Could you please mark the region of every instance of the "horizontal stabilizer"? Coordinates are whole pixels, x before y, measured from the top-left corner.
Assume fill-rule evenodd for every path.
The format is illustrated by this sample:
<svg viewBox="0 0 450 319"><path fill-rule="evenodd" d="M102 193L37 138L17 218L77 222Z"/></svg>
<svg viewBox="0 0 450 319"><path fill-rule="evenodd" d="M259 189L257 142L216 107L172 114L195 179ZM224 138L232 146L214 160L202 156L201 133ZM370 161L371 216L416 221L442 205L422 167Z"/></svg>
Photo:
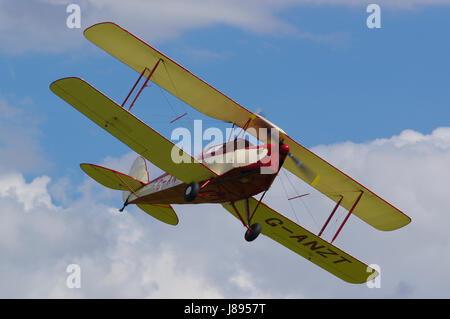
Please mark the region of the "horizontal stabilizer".
<svg viewBox="0 0 450 319"><path fill-rule="evenodd" d="M142 210L148 214L161 221L170 225L177 225L179 221L177 216L171 205L163 204L137 204L138 207Z"/></svg>
<svg viewBox="0 0 450 319"><path fill-rule="evenodd" d="M113 189L127 191L131 190L135 191L145 185L145 183L125 174L116 171L111 169L96 165L83 163L84 164L80 164L81 169L88 175L96 181L106 187Z"/></svg>

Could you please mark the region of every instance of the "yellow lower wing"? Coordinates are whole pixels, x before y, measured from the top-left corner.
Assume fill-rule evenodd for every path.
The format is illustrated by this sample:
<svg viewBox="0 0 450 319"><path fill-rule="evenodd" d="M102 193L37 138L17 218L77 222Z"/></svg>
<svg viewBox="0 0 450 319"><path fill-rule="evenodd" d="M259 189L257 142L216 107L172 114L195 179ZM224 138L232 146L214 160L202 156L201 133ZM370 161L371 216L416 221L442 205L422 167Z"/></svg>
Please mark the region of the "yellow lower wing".
<svg viewBox="0 0 450 319"><path fill-rule="evenodd" d="M53 92L97 124L142 156L169 174L182 181L188 183L194 181L202 181L216 176L217 174L204 165L197 161L188 154L184 152L167 139L141 121L132 114L104 95L82 79L71 77L58 80L51 84L50 88ZM177 163L172 160L172 152L176 151L186 162Z"/></svg>
<svg viewBox="0 0 450 319"><path fill-rule="evenodd" d="M352 283L363 283L375 278L378 274L375 270L334 246L328 242L306 230L261 202L252 220L252 224L257 222L262 225L262 233L295 252L315 264L345 281ZM245 201L235 202L236 208L245 215ZM230 203L222 204L228 211L238 218ZM249 203L250 210L252 212L257 203L257 200L250 198Z"/></svg>

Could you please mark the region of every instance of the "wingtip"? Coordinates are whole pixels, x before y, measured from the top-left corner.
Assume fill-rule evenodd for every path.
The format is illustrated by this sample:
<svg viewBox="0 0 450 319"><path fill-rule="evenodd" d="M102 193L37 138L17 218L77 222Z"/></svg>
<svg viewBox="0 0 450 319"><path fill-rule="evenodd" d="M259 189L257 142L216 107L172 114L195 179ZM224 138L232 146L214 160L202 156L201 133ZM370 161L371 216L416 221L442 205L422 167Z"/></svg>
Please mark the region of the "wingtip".
<svg viewBox="0 0 450 319"><path fill-rule="evenodd" d="M119 25L114 22L110 21L106 21L104 22L100 22L92 25L88 27L83 31L83 35L88 39L87 34L90 31L95 30L97 27L102 26L108 26L108 25L121 28Z"/></svg>
<svg viewBox="0 0 450 319"><path fill-rule="evenodd" d="M50 88L53 86L54 86L58 83L59 83L69 80L79 80L84 81L84 80L78 77L72 76L68 76L70 77L66 77L55 80L49 84Z"/></svg>

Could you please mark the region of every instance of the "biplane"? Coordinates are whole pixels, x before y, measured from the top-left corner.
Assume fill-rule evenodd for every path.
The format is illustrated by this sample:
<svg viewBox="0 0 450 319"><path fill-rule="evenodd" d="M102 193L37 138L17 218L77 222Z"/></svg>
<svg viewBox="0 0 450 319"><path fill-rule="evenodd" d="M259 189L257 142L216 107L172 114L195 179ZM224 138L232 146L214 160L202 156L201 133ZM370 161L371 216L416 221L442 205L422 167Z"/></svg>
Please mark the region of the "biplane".
<svg viewBox="0 0 450 319"><path fill-rule="evenodd" d="M128 174L93 164L80 164L82 170L99 183L109 188L123 191L123 210L127 205L134 204L145 212L159 220L171 225L178 225L178 218L171 204L182 204L219 203L243 224L246 241L252 241L261 233L345 281L352 283L363 283L376 277L378 272L332 244L352 214L377 229L387 231L398 229L411 222L409 217L365 187L291 138L281 129L256 112L249 111L174 61L129 32L114 23L106 22L91 26L84 31L84 36L93 43L136 71L140 76L123 102L118 104L83 80L75 77L62 78L51 83L50 88L55 94L139 154ZM195 109L208 116L252 133L261 143L254 145L246 139L236 138L204 150L201 154L194 156L186 152L133 115L130 110L149 80ZM336 203L317 236L266 205L261 201L282 167L287 170ZM348 211L330 243L321 236L339 206ZM146 160L161 168L166 173L150 181ZM124 106L142 80L146 80L135 96L128 109ZM173 161L173 152L184 157L183 161ZM210 160L225 157L235 160L218 161ZM263 168L273 171L262 173ZM260 133L263 129L270 132L265 134Z"/></svg>

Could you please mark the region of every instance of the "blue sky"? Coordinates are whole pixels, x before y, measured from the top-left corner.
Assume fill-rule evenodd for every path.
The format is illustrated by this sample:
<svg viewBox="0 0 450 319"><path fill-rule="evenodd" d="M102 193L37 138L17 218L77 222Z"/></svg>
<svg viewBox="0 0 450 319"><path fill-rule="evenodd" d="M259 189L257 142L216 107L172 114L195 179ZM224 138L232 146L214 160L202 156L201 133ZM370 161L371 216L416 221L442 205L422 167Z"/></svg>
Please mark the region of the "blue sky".
<svg viewBox="0 0 450 319"><path fill-rule="evenodd" d="M208 5L202 15L187 9L183 12L155 4L148 16L138 9L142 2L132 1L137 9L122 10L120 2L111 2L101 7L97 1L79 1L82 12L82 29L68 29L65 24L67 1L54 2L32 1L12 5L13 1L0 1L0 17L7 16L18 24L0 23L0 71L0 98L6 106L0 116L4 134L0 139L0 152L6 158L0 164L0 173L20 174L26 179L17 183L29 188L37 178L48 177L49 181L41 192L51 197L49 205L66 210L91 203L111 208L120 205L120 198L107 192L99 198L87 195L86 190L93 189L78 166L81 162L121 164L130 162L129 149L100 129L48 90L51 81L68 76L81 77L118 102L122 101L139 75L83 38L82 30L96 22L114 21L155 47L248 109L253 110L262 109L265 116L305 146L314 148L347 172L352 172L399 204L407 207L417 194L407 188L393 191L374 175L364 173L362 160L375 161L368 156L377 152L375 141L400 147L416 140L436 146L436 162L448 155L447 141L434 130L449 127L450 109L450 65L448 61L450 46L447 33L450 27L448 2L427 5L426 1L398 2L396 6L380 0L382 29L368 29L366 25L366 3L362 1L339 1L334 4L311 5L308 1L243 2L241 12L238 2L217 2L218 9ZM168 137L177 126L190 126L190 120L205 117L153 85L145 90L132 112ZM405 279L380 295L367 294L371 297L401 296L401 288L423 297L429 297L431 288L415 288ZM241 272L234 277L240 289L211 287L211 295L234 296L248 288ZM383 150L380 154L402 167L401 157ZM211 265L205 262L203 282L208 282L213 278ZM274 296L283 296L279 288L262 282L263 291L275 291ZM110 296L95 288L82 296ZM385 233L368 231L372 244ZM169 120L188 111L188 117L169 125ZM443 171L429 167L428 172L437 179ZM365 251L347 239L346 243L358 253ZM402 153L413 157L421 152L411 148ZM303 291L300 296L334 296ZM202 1L192 1L192 8L203 8ZM132 290L128 296L142 297L139 290ZM36 295L50 296L47 290L37 290ZM358 231L367 231L359 222L354 222ZM361 158L352 158L352 150L358 150ZM207 120L208 124L226 127L214 120ZM288 289L288 296L297 296L293 287ZM347 295L354 296L356 290L350 289ZM436 216L444 212L437 206ZM161 296L172 296L173 292L168 291ZM438 189L448 189L448 184L444 184ZM419 185L424 183L418 178L414 181ZM56 290L62 296L73 296Z"/></svg>
<svg viewBox="0 0 450 319"><path fill-rule="evenodd" d="M209 27L185 31L175 38L161 39L154 46L244 106L254 110L260 108L268 118L306 146L347 141L361 142L394 135L405 129L411 129L428 134L435 128L446 124L449 117L450 94L448 89L449 66L446 62L450 49L444 33L448 28L448 8L417 8L413 10L382 10L382 29L368 29L365 24L366 17L365 6L346 7L334 6L302 6L279 12L277 17L299 30L330 37L324 43L290 34L261 34L220 24ZM83 43L79 49L65 51L59 54L43 52L2 53L1 66L4 75L0 81L3 95L20 98L29 97L33 102L29 109L34 117L41 118L42 145L47 158L53 164L45 174L59 174L88 155L90 160L100 160L106 153L117 156L127 149L72 111L49 91L48 86L53 80L66 76L80 76L118 101L122 101L138 75L82 38ZM172 113L166 111L169 105L158 88L146 89L135 110L152 126L154 117L165 113L170 122ZM176 111L199 117L191 108L171 99ZM82 37L80 30L66 30L78 37ZM61 10L61 21L68 14ZM167 125L166 136L172 128ZM145 34L136 34L145 40ZM151 34L159 30L146 30Z"/></svg>

